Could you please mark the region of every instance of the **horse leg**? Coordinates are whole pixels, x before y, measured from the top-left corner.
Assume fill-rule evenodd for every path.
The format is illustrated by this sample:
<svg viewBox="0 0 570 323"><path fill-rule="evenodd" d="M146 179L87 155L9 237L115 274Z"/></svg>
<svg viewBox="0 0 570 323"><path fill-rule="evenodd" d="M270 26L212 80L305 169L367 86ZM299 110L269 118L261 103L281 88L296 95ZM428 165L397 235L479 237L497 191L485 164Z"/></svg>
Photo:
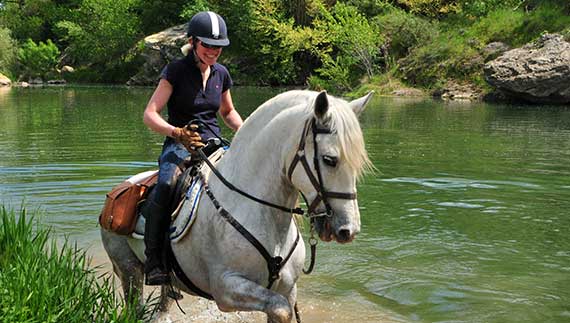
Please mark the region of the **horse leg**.
<svg viewBox="0 0 570 323"><path fill-rule="evenodd" d="M113 270L118 277L120 279L126 304L130 304L138 300L137 304L140 310L143 304L143 277L144 279L143 265L138 259L129 246L127 241L127 237L115 234L111 232L101 229L101 236L104 247L113 265Z"/></svg>
<svg viewBox="0 0 570 323"><path fill-rule="evenodd" d="M296 308L297 304L296 305L297 299L297 285L295 284L291 290L288 300L290 305L294 307L294 311L295 319L296 322L301 322L300 314L299 316Z"/></svg>
<svg viewBox="0 0 570 323"><path fill-rule="evenodd" d="M235 311L260 311L265 312L268 316L268 322L273 323L290 323L293 317L293 313L291 305L286 297L264 287L241 276L235 275L230 275L224 277L214 288L212 293L219 309L224 312Z"/></svg>
<svg viewBox="0 0 570 323"><path fill-rule="evenodd" d="M173 297L176 297L179 293L176 291L174 289L171 285L161 285L161 293L160 297L159 310L163 312L167 312L169 308L172 303Z"/></svg>

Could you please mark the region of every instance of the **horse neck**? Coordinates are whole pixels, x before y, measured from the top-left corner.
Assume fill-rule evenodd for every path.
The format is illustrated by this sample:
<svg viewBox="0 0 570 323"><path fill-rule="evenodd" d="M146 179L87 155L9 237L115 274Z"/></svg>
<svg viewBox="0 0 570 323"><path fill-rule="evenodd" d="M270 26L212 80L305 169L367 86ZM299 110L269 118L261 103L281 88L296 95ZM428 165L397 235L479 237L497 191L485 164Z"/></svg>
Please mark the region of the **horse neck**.
<svg viewBox="0 0 570 323"><path fill-rule="evenodd" d="M245 126L250 128L241 129L234 139L232 146L220 162L218 168L228 181L242 190L260 199L291 208L295 206L298 197L298 193L288 180L286 174L287 167L286 160L290 160L295 152L301 133L303 125L299 122L291 122L290 118L294 117L295 113L285 113L286 115L269 119L259 118L249 121ZM258 226L267 232L268 236L272 234L281 235L290 230L292 217L290 213L285 212L260 204L229 190L217 179L211 178L211 186L217 193L223 195L224 205L238 220ZM231 210L240 210L236 212Z"/></svg>

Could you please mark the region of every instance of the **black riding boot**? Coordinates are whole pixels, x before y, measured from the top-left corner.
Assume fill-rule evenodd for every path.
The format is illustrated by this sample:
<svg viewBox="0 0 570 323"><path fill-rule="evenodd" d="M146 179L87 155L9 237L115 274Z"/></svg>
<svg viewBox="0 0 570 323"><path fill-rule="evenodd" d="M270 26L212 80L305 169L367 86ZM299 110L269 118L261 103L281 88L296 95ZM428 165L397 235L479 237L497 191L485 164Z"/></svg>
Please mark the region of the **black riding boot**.
<svg viewBox="0 0 570 323"><path fill-rule="evenodd" d="M145 223L145 232L144 236L146 261L145 262L145 285L160 285L168 283L170 280L169 274L165 268L163 261L163 248L169 223L169 220L163 208L149 197L148 202L144 209Z"/></svg>

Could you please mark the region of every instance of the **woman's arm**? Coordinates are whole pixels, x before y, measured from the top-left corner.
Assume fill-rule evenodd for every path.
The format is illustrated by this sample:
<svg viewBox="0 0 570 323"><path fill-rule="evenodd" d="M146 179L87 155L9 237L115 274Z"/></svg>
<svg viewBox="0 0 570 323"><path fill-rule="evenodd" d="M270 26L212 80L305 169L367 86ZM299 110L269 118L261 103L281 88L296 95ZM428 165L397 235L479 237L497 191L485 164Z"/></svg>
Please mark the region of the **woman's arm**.
<svg viewBox="0 0 570 323"><path fill-rule="evenodd" d="M238 112L235 110L229 89L222 93L221 99L221 103L219 111L220 115L227 126L235 131L239 129L243 123L242 119Z"/></svg>
<svg viewBox="0 0 570 323"><path fill-rule="evenodd" d="M166 79L161 79L146 107L144 113L143 121L150 129L165 136L172 136L175 127L171 125L165 120L164 120L160 114L163 108L167 103L172 93L172 86Z"/></svg>

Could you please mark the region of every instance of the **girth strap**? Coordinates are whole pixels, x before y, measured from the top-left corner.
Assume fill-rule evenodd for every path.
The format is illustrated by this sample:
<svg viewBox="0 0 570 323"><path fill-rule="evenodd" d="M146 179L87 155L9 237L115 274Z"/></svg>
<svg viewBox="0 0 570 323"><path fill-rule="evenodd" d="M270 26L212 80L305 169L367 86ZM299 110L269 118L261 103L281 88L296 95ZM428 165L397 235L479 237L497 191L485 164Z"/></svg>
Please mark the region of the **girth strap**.
<svg viewBox="0 0 570 323"><path fill-rule="evenodd" d="M280 278L280 271L291 257L300 239L300 235L297 230L297 236L289 252L285 258L278 256L273 257L261 243L258 239L257 239L244 227L225 209L220 204L210 190L209 187L204 178L202 178L204 190L221 216L229 223L249 242L254 246L266 261L269 274L269 280L267 288L270 289L275 281Z"/></svg>
<svg viewBox="0 0 570 323"><path fill-rule="evenodd" d="M170 244L168 244L167 251L169 253L168 257L171 268L177 278L193 292L197 295L206 299L213 300L212 295L202 290L193 283L187 276L182 269L175 256L173 252Z"/></svg>

